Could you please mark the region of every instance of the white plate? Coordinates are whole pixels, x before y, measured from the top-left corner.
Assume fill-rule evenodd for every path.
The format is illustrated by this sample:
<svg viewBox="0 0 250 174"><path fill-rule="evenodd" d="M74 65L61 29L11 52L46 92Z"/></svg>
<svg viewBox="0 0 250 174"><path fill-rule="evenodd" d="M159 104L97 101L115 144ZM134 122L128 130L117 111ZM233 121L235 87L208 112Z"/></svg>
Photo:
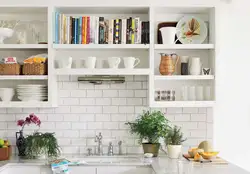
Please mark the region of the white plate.
<svg viewBox="0 0 250 174"><path fill-rule="evenodd" d="M200 44L204 42L206 40L208 32L207 26L204 21L196 17L192 16L184 16L178 23L176 27L177 29L177 37L183 45L184 44Z"/></svg>

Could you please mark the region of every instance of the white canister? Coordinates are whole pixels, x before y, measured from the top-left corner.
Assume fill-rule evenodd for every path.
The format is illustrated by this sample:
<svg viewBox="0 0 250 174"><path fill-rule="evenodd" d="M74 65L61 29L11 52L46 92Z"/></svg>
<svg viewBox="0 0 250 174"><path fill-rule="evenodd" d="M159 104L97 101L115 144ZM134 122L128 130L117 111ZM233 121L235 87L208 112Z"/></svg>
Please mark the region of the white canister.
<svg viewBox="0 0 250 174"><path fill-rule="evenodd" d="M203 86L197 86L196 89L196 100L199 101L203 101L204 99L203 90Z"/></svg>
<svg viewBox="0 0 250 174"><path fill-rule="evenodd" d="M168 157L170 158L177 159L181 156L182 150L182 145L167 145Z"/></svg>
<svg viewBox="0 0 250 174"><path fill-rule="evenodd" d="M176 27L163 27L159 29L161 32L161 33L163 44L175 44L175 43Z"/></svg>
<svg viewBox="0 0 250 174"><path fill-rule="evenodd" d="M109 57L108 59L108 63L110 68L118 68L119 65L121 61L121 58L119 57Z"/></svg>
<svg viewBox="0 0 250 174"><path fill-rule="evenodd" d="M95 67L96 61L96 57L88 57L83 59L84 61L84 67L90 69L94 69Z"/></svg>
<svg viewBox="0 0 250 174"><path fill-rule="evenodd" d="M123 59L124 63L124 67L127 68L132 69L137 66L140 62L140 59L139 58L129 57L124 57Z"/></svg>
<svg viewBox="0 0 250 174"><path fill-rule="evenodd" d="M189 59L189 71L190 75L200 75L201 73L201 69L202 65L201 61L199 57L191 57L193 58Z"/></svg>
<svg viewBox="0 0 250 174"><path fill-rule="evenodd" d="M190 86L189 89L188 97L189 101L195 101L196 99L196 95L195 86Z"/></svg>

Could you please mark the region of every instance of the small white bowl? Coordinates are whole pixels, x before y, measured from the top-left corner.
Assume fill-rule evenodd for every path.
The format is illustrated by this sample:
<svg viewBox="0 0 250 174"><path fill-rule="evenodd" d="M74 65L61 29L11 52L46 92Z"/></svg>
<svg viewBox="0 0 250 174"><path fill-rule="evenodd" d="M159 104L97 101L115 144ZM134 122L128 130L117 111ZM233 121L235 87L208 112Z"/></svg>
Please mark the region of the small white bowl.
<svg viewBox="0 0 250 174"><path fill-rule="evenodd" d="M148 158L152 158L153 156L153 154L151 153L146 153L145 152L144 157Z"/></svg>

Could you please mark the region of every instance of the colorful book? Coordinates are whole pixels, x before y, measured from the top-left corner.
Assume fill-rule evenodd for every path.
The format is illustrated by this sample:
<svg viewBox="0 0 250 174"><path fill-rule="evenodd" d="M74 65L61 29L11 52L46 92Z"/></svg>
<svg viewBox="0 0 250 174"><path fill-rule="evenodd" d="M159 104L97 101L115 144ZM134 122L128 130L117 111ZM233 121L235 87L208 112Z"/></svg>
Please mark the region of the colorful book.
<svg viewBox="0 0 250 174"><path fill-rule="evenodd" d="M116 19L115 22L114 26L115 24L115 40L114 44L119 44L119 19Z"/></svg>
<svg viewBox="0 0 250 174"><path fill-rule="evenodd" d="M126 44L127 30L127 19L122 19L122 31L121 44Z"/></svg>
<svg viewBox="0 0 250 174"><path fill-rule="evenodd" d="M131 39L131 44L135 44L135 19L132 19L132 23L131 28L132 28Z"/></svg>
<svg viewBox="0 0 250 174"><path fill-rule="evenodd" d="M139 20L138 33L137 32L138 39L138 43L141 44L141 34L142 30L141 32L142 28L141 26L142 24L141 20L140 22Z"/></svg>
<svg viewBox="0 0 250 174"><path fill-rule="evenodd" d="M70 15L69 28L69 39L68 44L71 44L72 42L72 33L73 35L72 30L72 18Z"/></svg>
<svg viewBox="0 0 250 174"><path fill-rule="evenodd" d="M78 42L78 28L79 30L78 26L79 18L75 18L75 22L74 26L75 24L74 30L75 28L75 35L74 44L77 44Z"/></svg>
<svg viewBox="0 0 250 174"><path fill-rule="evenodd" d="M81 44L82 42L82 17L79 17L79 22L78 35L78 44Z"/></svg>
<svg viewBox="0 0 250 174"><path fill-rule="evenodd" d="M87 16L85 16L84 19L84 44L87 44Z"/></svg>
<svg viewBox="0 0 250 174"><path fill-rule="evenodd" d="M87 26L86 39L86 44L89 44L90 42L90 18L88 15L86 18L87 22Z"/></svg>
<svg viewBox="0 0 250 174"><path fill-rule="evenodd" d="M108 44L109 42L109 20L104 20L104 44Z"/></svg>
<svg viewBox="0 0 250 174"><path fill-rule="evenodd" d="M108 40L108 44L113 44L113 38L114 26L113 28L114 24L114 20L112 19L110 19L109 22L109 31Z"/></svg>
<svg viewBox="0 0 250 174"><path fill-rule="evenodd" d="M119 34L118 44L121 44L122 34L122 21L123 20L119 19L119 27L118 36Z"/></svg>
<svg viewBox="0 0 250 174"><path fill-rule="evenodd" d="M94 44L95 42L95 17L94 16L90 16L90 44Z"/></svg>
<svg viewBox="0 0 250 174"><path fill-rule="evenodd" d="M135 18L135 33L134 31L135 35L135 44L139 44L139 39L137 38L139 38L138 34L140 33L138 33L139 27L139 22L140 22L139 18Z"/></svg>
<svg viewBox="0 0 250 174"><path fill-rule="evenodd" d="M95 17L95 44L98 44L99 42L99 17Z"/></svg>
<svg viewBox="0 0 250 174"><path fill-rule="evenodd" d="M127 18L127 42L125 43L130 44L132 43L131 36L132 38L132 19L131 16L128 20Z"/></svg>
<svg viewBox="0 0 250 174"><path fill-rule="evenodd" d="M97 43L101 44L104 44L104 17L99 17L99 42Z"/></svg>
<svg viewBox="0 0 250 174"><path fill-rule="evenodd" d="M55 44L59 44L59 36L60 38L59 33L59 15L61 15L57 12L55 12L55 34L54 32L55 36L54 41Z"/></svg>
<svg viewBox="0 0 250 174"><path fill-rule="evenodd" d="M75 20L77 19L73 18L72 19L72 39L71 43L74 44L75 42Z"/></svg>
<svg viewBox="0 0 250 174"><path fill-rule="evenodd" d="M82 34L82 39L81 44L86 44L84 42L85 38L84 40L85 36L85 17L84 16L80 18L82 18L82 27L81 30L82 28L81 36Z"/></svg>

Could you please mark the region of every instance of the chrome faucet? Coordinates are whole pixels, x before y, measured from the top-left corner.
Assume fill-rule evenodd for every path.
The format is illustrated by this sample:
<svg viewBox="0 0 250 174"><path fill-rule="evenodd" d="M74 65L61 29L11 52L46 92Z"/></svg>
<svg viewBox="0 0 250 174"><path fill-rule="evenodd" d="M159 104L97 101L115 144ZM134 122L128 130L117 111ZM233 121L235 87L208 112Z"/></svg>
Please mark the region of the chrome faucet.
<svg viewBox="0 0 250 174"><path fill-rule="evenodd" d="M113 156L113 147L112 142L109 142L108 151L108 156Z"/></svg>
<svg viewBox="0 0 250 174"><path fill-rule="evenodd" d="M95 140L95 142L98 142L97 151L97 155L103 155L102 141L103 138L101 132L99 132L99 135L96 135Z"/></svg>
<svg viewBox="0 0 250 174"><path fill-rule="evenodd" d="M122 141L119 141L118 144L118 149L119 147L118 154L118 155L122 155L122 149L121 144L122 146Z"/></svg>

